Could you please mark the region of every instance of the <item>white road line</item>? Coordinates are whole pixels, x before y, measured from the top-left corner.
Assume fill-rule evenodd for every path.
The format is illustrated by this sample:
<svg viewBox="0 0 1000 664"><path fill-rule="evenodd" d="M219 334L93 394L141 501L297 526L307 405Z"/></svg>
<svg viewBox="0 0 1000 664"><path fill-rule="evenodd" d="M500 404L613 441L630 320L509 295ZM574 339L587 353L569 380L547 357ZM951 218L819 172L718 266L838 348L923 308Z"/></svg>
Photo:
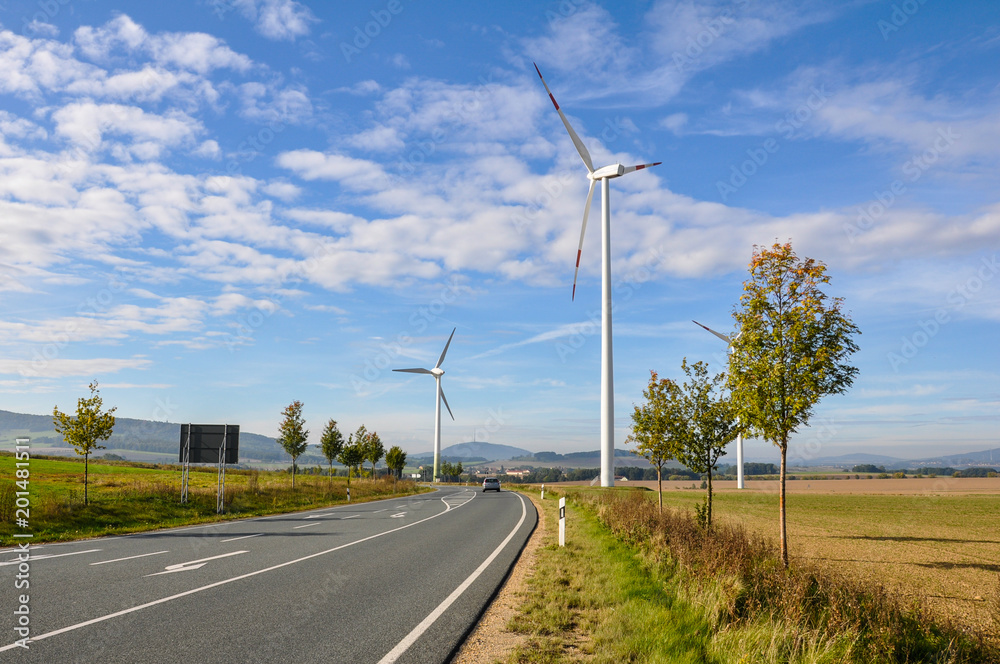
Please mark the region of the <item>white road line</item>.
<svg viewBox="0 0 1000 664"><path fill-rule="evenodd" d="M373 514L377 514L386 511L388 511L389 508L385 508L385 509L378 510L373 512Z"/></svg>
<svg viewBox="0 0 1000 664"><path fill-rule="evenodd" d="M220 543L224 543L244 539L251 538L263 535L263 533L257 533L255 534L248 535L231 538L225 540L221 540Z"/></svg>
<svg viewBox="0 0 1000 664"><path fill-rule="evenodd" d="M61 557L77 555L101 551L101 549L93 549L88 550L62 554L54 554L37 556L29 555L29 562L33 562L41 560ZM14 560L12 561L0 562L0 566L13 565L26 561L18 560Z"/></svg>
<svg viewBox="0 0 1000 664"><path fill-rule="evenodd" d="M342 520L352 519L353 518L357 518L361 515L358 514L357 514L349 516L345 517L344 516Z"/></svg>
<svg viewBox="0 0 1000 664"><path fill-rule="evenodd" d="M468 588L488 567L510 541L524 522L526 517L526 505L523 496L517 494L522 504L522 514L520 519L504 540L484 562L458 587L386 655L377 664L393 664L418 639L428 630L431 626Z"/></svg>
<svg viewBox="0 0 1000 664"><path fill-rule="evenodd" d="M170 551L165 550L163 551L143 554L122 558L91 563L89 565L94 566L129 560L167 553Z"/></svg>
<svg viewBox="0 0 1000 664"><path fill-rule="evenodd" d="M446 504L446 510L414 522L329 549L259 570L219 581L146 603L79 623L38 635L29 639L29 644L128 614L190 595L302 562L415 526L448 513L456 508ZM17 641L0 648L0 653L20 647Z"/></svg>
<svg viewBox="0 0 1000 664"><path fill-rule="evenodd" d="M299 529L322 525L321 523L317 522L314 523L306 524L298 526L293 527L292 529Z"/></svg>

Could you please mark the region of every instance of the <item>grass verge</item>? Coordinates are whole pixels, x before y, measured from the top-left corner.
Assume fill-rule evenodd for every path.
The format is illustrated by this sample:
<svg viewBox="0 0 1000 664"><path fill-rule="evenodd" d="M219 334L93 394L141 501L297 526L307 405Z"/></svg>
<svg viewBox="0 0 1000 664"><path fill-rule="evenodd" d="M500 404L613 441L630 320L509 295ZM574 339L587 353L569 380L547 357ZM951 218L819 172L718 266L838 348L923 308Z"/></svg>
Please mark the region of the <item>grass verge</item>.
<svg viewBox="0 0 1000 664"><path fill-rule="evenodd" d="M522 607L507 629L529 635L528 641L507 660L518 664L560 662L737 662L749 664L922 662L953 663L1000 661L1000 653L983 638L931 620L918 606L905 606L877 586L865 586L806 567L782 568L770 542L735 528L719 527L708 537L687 513L669 510L659 516L654 503L637 491L571 491L568 510L566 548L556 546L557 501L545 500L548 527Z"/></svg>
<svg viewBox="0 0 1000 664"><path fill-rule="evenodd" d="M217 477L215 468L191 468L188 503L180 504L180 470L178 466L139 464L127 462L90 462L89 505L83 503L83 464L72 460L34 457L30 461L28 521L33 543L71 540L152 530L191 524L235 519L316 508L346 502L347 479L299 475L293 490L288 473L250 470L228 470L226 476L225 513L216 515ZM0 454L0 545L11 544L13 533L24 532L15 522L16 494L14 457ZM356 479L351 482L351 502L363 502L393 495L406 495L425 491L412 482L383 479Z"/></svg>

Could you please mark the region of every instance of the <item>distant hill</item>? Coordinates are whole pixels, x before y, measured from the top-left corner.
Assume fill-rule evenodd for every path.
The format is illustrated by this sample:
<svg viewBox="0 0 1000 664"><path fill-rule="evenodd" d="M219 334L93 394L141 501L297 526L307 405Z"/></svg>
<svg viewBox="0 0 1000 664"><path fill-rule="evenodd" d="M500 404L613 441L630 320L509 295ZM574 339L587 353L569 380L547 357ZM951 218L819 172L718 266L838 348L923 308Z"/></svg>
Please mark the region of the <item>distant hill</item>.
<svg viewBox="0 0 1000 664"><path fill-rule="evenodd" d="M178 461L180 424L117 417L113 436L104 444L107 449L98 451L95 457L107 453L113 453L132 460L159 462ZM0 448L11 448L16 437L30 437L35 452L62 455L75 455L73 448L62 441L61 436L54 431L51 416L23 414L0 410ZM288 455L273 438L242 431L240 435L240 461L290 462ZM321 457L304 455L298 459L300 465L324 462Z"/></svg>
<svg viewBox="0 0 1000 664"><path fill-rule="evenodd" d="M922 467L941 467L964 468L978 466L1000 465L1000 447L995 449L908 460L890 456L860 453L818 458L807 460L795 460L790 462L789 466L818 466L849 467L862 464L870 464L883 466L888 470L897 469L912 469Z"/></svg>
<svg viewBox="0 0 1000 664"><path fill-rule="evenodd" d="M586 468L599 468L601 464L601 450L592 451L578 452L563 454L545 451L513 458L510 460L527 465L542 467L560 467L565 469ZM628 450L615 448L615 467L623 467L630 466L643 468L650 465L647 460L634 454ZM668 466L673 467L680 466L672 461Z"/></svg>
<svg viewBox="0 0 1000 664"><path fill-rule="evenodd" d="M450 462L477 462L506 460L518 456L531 455L531 451L511 446L480 442L466 442L449 446L441 450L441 459ZM408 455L408 461L410 462L420 459L433 459L433 451Z"/></svg>

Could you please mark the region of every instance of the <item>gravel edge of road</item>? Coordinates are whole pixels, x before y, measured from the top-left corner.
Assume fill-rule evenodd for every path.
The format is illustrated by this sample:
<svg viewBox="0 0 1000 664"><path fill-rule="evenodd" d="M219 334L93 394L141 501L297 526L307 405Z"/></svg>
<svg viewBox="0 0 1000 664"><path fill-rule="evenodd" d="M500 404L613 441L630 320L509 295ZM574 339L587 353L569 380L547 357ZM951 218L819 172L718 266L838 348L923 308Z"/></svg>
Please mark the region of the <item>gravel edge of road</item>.
<svg viewBox="0 0 1000 664"><path fill-rule="evenodd" d="M515 648L527 640L528 635L508 631L506 627L519 609L521 599L526 589L526 581L534 573L537 551L544 537L546 525L544 512L534 493L522 492L523 496L532 501L538 515L538 522L529 539L503 584L478 622L448 664L482 664L486 662L505 662Z"/></svg>

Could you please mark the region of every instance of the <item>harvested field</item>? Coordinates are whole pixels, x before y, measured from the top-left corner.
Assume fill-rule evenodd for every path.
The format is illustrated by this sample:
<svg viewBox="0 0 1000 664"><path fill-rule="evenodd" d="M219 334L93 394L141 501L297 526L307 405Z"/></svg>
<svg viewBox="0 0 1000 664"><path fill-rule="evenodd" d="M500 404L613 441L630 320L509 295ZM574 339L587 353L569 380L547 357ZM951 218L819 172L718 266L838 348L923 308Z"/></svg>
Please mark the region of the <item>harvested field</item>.
<svg viewBox="0 0 1000 664"><path fill-rule="evenodd" d="M788 506L789 546L792 557L886 585L908 599L916 599L936 613L985 630L994 629L987 600L1000 593L1000 478L944 478L871 479L788 481ZM716 489L715 518L735 520L756 531L777 538L778 526L777 481L748 481L745 491L736 490L734 482L713 483ZM705 492L689 481L664 482L664 504L688 509L701 500ZM656 490L655 482L618 482L618 486L640 486Z"/></svg>

